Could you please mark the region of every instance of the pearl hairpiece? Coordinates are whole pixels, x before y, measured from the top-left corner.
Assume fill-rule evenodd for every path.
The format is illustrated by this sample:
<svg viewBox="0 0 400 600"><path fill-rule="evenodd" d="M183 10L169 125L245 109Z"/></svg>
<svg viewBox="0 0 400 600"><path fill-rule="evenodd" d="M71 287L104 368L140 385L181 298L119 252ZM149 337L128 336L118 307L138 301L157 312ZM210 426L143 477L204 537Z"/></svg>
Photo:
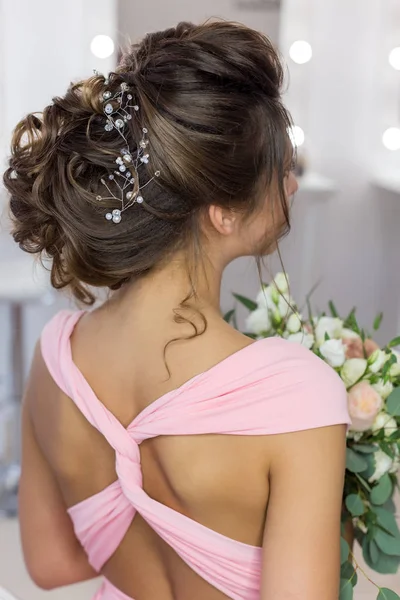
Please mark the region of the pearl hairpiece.
<svg viewBox="0 0 400 600"><path fill-rule="evenodd" d="M158 170L144 185L140 186L138 169L141 165L149 163L149 155L147 148L149 143L147 137L148 130L143 126L142 131L142 137L140 141L134 158L129 149L128 141L124 133L125 125L133 118L130 109L137 113L140 107L133 102L133 97L127 83L123 82L120 86L120 90L114 93L107 89L102 95L103 111L106 118L105 131L110 132L115 129L124 141L125 145L120 151L120 155L116 160L116 169L106 177L101 178L101 183L108 191L108 196L96 195L97 201L112 200L120 201L121 207L105 214L106 219L115 223L121 223L122 213L136 203L141 204L145 201L140 191L161 174Z"/></svg>

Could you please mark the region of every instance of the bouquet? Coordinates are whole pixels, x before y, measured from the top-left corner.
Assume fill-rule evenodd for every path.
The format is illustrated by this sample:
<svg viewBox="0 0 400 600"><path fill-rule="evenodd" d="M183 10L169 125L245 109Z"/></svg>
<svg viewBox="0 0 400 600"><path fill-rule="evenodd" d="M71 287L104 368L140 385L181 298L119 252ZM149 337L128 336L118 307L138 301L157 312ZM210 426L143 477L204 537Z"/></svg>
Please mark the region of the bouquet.
<svg viewBox="0 0 400 600"><path fill-rule="evenodd" d="M270 285L264 285L255 301L234 293L235 298L250 311L246 321L246 335L256 339L279 335L294 343L303 344L338 372L348 391L348 403L352 424L347 435L347 456L342 515L341 566L341 600L351 600L357 583L358 571L363 572L353 556L352 549L355 539L361 545L365 562L375 571L381 573L396 573L400 565L400 531L396 522L393 495L396 487L400 488L397 474L400 468L400 353L393 348L400 345L400 337L394 339L381 349L373 340L371 334L361 329L357 321L355 308L345 319L340 317L333 302L329 303L330 315L313 316L308 297L307 302L308 314L306 318L300 313L294 300L290 295L287 274L279 273ZM376 586L379 590L377 600L400 600L400 596L390 590ZM225 315L225 319L237 326L235 308ZM382 314L375 319L373 330L378 331L382 318Z"/></svg>

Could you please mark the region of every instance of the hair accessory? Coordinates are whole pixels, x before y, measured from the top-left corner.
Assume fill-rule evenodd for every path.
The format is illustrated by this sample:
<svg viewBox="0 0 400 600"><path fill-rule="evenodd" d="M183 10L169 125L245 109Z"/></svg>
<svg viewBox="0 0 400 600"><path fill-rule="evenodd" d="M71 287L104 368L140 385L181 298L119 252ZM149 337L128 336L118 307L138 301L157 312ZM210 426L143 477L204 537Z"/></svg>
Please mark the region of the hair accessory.
<svg viewBox="0 0 400 600"><path fill-rule="evenodd" d="M138 169L142 164L148 165L150 157L147 148L149 144L147 137L148 131L146 127L142 127L142 137L133 156L129 149L129 144L124 132L125 126L132 118L131 109L136 113L140 110L138 105L134 103L133 96L127 83L123 82L120 86L120 90L114 93L109 90L104 91L101 97L103 104L103 112L106 117L105 132L116 130L123 140L125 144L115 162L117 168L105 178L101 178L101 183L107 190L109 195L105 196L100 195L96 196L97 201L114 200L120 202L120 207L104 214L106 219L114 223L121 223L122 213L136 203L141 204L145 201L140 191L161 174L157 171L144 185L140 186Z"/></svg>

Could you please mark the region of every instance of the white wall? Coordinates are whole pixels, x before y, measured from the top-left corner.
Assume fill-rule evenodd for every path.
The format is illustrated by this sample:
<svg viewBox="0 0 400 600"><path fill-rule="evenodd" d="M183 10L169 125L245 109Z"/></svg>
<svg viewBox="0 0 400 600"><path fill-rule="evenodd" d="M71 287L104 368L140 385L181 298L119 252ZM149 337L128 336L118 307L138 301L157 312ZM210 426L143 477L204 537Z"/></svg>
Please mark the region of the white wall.
<svg viewBox="0 0 400 600"><path fill-rule="evenodd" d="M64 93L71 81L90 76L94 69L107 73L115 64L116 55L104 60L94 57L90 50L91 39L97 34L108 34L116 39L116 0L70 0L66 2L54 2L50 0L20 0L16 1L0 0L0 164L2 172L9 149L11 132L19 120L27 113L41 110L50 103L53 96ZM14 275L7 270L7 282L2 268L23 255L9 236L7 219L3 216L0 237L0 283L0 405L10 388L10 316L7 304L3 300L8 281ZM34 345L44 324L59 307L67 304L68 300L60 298L51 307L37 302L26 307L24 323L26 366L29 364ZM0 211L6 207L6 197L0 183Z"/></svg>
<svg viewBox="0 0 400 600"><path fill-rule="evenodd" d="M136 40L148 32L164 29L175 25L180 21L190 21L196 23L200 23L211 17L219 17L229 20L238 21L267 33L273 41L277 41L279 30L279 10L273 6L268 6L268 0L203 0L199 3L186 0L148 0L144 2L137 2L130 0L119 0L119 27L120 39L122 43L129 40Z"/></svg>
<svg viewBox="0 0 400 600"><path fill-rule="evenodd" d="M400 280L399 265L400 195L386 192L373 185L376 173L386 168L399 177L400 170L400 153L386 151L381 142L381 135L385 128L398 122L398 95L399 75L388 65L387 56L390 48L399 43L397 22L400 15L399 5L394 13L395 2L384 3L379 0L323 0L284 0L281 18L281 49L286 57L291 43L297 39L307 39L313 47L313 59L305 65L297 65L289 60L290 80L287 102L297 122L306 132L306 148L311 168L333 179L339 191L327 201L325 211L316 223L318 248L309 276L309 284L323 276L322 285L314 297L321 307L331 297L336 298L341 309L346 311L354 305L359 306L360 320L368 326L378 311L383 308L385 315L380 341L386 340L400 329Z"/></svg>

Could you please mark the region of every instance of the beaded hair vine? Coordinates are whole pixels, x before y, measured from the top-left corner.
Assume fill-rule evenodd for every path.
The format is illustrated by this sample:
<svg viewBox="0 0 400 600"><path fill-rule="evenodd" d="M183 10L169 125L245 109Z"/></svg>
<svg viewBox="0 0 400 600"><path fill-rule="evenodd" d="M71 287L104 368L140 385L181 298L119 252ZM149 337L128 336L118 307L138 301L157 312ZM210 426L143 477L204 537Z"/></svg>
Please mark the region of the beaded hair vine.
<svg viewBox="0 0 400 600"><path fill-rule="evenodd" d="M116 130L125 143L120 152L120 156L116 160L116 169L106 177L101 178L101 183L107 190L109 195L105 196L99 195L95 196L98 201L111 200L119 201L121 207L105 214L106 219L114 223L121 223L122 213L136 203L141 205L144 201L141 191L152 181L161 174L158 170L142 187L139 180L139 170L140 166L148 164L150 158L147 149L149 143L147 137L148 131L146 127L142 127L142 136L134 158L129 149L129 145L124 132L125 127L132 118L131 109L136 113L139 111L139 106L133 102L133 96L127 83L123 82L117 92L113 93L107 89L102 95L103 111L106 118L105 131L109 132Z"/></svg>

